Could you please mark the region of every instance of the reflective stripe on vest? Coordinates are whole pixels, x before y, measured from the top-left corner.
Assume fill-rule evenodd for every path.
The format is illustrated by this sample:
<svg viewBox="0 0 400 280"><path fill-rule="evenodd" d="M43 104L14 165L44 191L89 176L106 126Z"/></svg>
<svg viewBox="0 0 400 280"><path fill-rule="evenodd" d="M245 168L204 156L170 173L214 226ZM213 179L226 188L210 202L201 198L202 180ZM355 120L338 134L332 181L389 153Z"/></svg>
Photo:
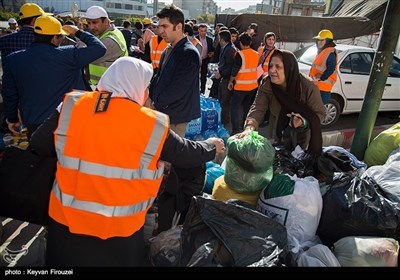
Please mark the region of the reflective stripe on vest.
<svg viewBox="0 0 400 280"><path fill-rule="evenodd" d="M146 213L156 198L163 175L163 164L157 165L160 154L168 132L168 117L164 114L142 107L127 99L119 98L112 98L107 111L97 114L87 108L93 109L100 93L76 91L65 96L58 127L55 132L55 141L58 159L56 178L51 193L49 211L50 216L58 222L67 226L71 232L94 236L104 239L116 236L130 236L143 226ZM118 122L123 114L130 113L126 110L132 110L131 114L139 124L127 129L122 137L128 137L133 142L132 146L123 138L117 141L110 142L109 151L105 151L100 148L105 146L93 144L94 147L100 149L101 154L86 152L87 144L91 142L90 136L81 136L80 126L85 126L76 123L82 118L92 125L96 121L107 122L100 114L108 114L108 124ZM93 143L97 141L108 141L103 137L107 132L103 130L96 135L91 135L94 139ZM134 149L113 158L114 153L120 153L119 149L128 147ZM147 127L136 137L132 136L141 125ZM136 146L144 147L142 151L135 149ZM83 143L84 151L78 146ZM117 132L108 128L109 133Z"/></svg>
<svg viewBox="0 0 400 280"><path fill-rule="evenodd" d="M242 59L242 65L235 79L234 90L241 91L250 91L258 87L257 76L258 53L252 49L249 48L239 51L238 52Z"/></svg>
<svg viewBox="0 0 400 280"><path fill-rule="evenodd" d="M100 79L103 74L107 69L117 58L116 58L112 60L108 60L97 64L92 64L94 63L89 64L89 68L90 80L93 85L97 85ZM116 42L121 51L120 56L118 57L127 56L128 56L128 52L125 40L123 36L122 32L117 29L113 29L115 30L111 30L107 31L100 36L99 39L108 38L109 38Z"/></svg>
<svg viewBox="0 0 400 280"><path fill-rule="evenodd" d="M336 59L337 61L337 53L334 47L329 47L325 49L320 52L322 53L317 54L310 69L309 75L312 79L313 77L314 82L318 87L321 91L330 92L332 89L337 79L337 62L336 62L335 71L324 81L317 81L326 69L327 67L326 63L328 58L331 53L336 53Z"/></svg>
<svg viewBox="0 0 400 280"><path fill-rule="evenodd" d="M263 71L264 73L268 73L269 66L269 62L271 57L275 50L275 48L269 50L269 52L265 58L263 63L262 64ZM259 47L258 51L259 59L260 59L264 52L264 47Z"/></svg>
<svg viewBox="0 0 400 280"><path fill-rule="evenodd" d="M158 40L158 36L154 34L149 42L150 50L150 58L152 63L153 69L159 68L159 65L162 53L166 48L167 48L168 44L163 38L159 43Z"/></svg>
<svg viewBox="0 0 400 280"><path fill-rule="evenodd" d="M197 38L193 36L191 40L190 40L191 42L195 47L198 51L199 53L199 57L200 65L201 67L202 61L201 56L203 47L201 42ZM189 39L189 36L188 37Z"/></svg>
<svg viewBox="0 0 400 280"><path fill-rule="evenodd" d="M193 36L191 40L191 42L195 47L199 44L202 46L201 42L195 37Z"/></svg>
<svg viewBox="0 0 400 280"><path fill-rule="evenodd" d="M271 57L275 50L276 49L272 49L268 54L263 64L263 67L264 73L266 73L264 72L268 73L269 67L269 62Z"/></svg>
<svg viewBox="0 0 400 280"><path fill-rule="evenodd" d="M63 206L98 214L107 217L122 217L127 216L144 211L155 202L155 197L149 199L149 201L132 205L122 206L109 206L102 204L94 202L83 201L77 199L73 196L62 192L56 180L53 185L52 192L56 196Z"/></svg>

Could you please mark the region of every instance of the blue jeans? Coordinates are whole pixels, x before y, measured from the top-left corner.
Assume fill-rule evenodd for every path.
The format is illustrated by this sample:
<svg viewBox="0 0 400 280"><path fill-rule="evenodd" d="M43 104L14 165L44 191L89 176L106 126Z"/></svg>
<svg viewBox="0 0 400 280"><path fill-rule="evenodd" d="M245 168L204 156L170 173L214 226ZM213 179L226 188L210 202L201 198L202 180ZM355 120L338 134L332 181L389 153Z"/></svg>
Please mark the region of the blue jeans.
<svg viewBox="0 0 400 280"><path fill-rule="evenodd" d="M329 101L331 96L331 92L321 91L320 92L321 96L323 103L323 104L327 104Z"/></svg>

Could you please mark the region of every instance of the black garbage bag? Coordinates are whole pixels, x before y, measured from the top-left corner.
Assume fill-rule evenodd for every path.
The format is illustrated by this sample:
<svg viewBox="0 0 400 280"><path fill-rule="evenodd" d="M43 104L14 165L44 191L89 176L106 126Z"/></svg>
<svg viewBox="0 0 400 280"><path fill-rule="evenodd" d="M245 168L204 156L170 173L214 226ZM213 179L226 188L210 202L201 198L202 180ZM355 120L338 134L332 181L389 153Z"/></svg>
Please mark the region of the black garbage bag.
<svg viewBox="0 0 400 280"><path fill-rule="evenodd" d="M150 261L153 266L170 267L179 266L179 264L181 253L180 249L181 237L182 225L177 226L165 231L163 231L159 234L149 239L150 246L149 247L149 257Z"/></svg>
<svg viewBox="0 0 400 280"><path fill-rule="evenodd" d="M331 246L338 240L347 236L370 236L389 237L397 239L400 237L399 233L400 213L400 205L388 199L380 188L373 179L366 177L362 179L358 177L354 177L350 174L341 172L335 174L330 190L323 196L323 207L320 222L317 230L317 234L320 238L324 245Z"/></svg>
<svg viewBox="0 0 400 280"><path fill-rule="evenodd" d="M281 174L297 175L297 177L302 178L309 176L313 176L314 172L313 161L308 159L301 160L296 158L291 155L291 151L285 149L281 146L276 146L275 149L276 150L275 157L273 165L274 171L274 175Z"/></svg>
<svg viewBox="0 0 400 280"><path fill-rule="evenodd" d="M359 161L355 162L357 160L350 157L351 154L342 148L338 147L331 146L329 147L324 147L321 155L316 162L314 178L315 176L321 182L325 182L329 185L333 180L334 174L339 172L343 172L355 175L359 173L363 169L360 167L367 167L365 163Z"/></svg>
<svg viewBox="0 0 400 280"><path fill-rule="evenodd" d="M218 201L198 196L192 198L191 206L184 222L181 237L182 254L181 263L182 266L235 266L239 267L250 266L281 266L280 255L286 253L287 239L286 227L272 220L261 213L243 206L232 203Z"/></svg>

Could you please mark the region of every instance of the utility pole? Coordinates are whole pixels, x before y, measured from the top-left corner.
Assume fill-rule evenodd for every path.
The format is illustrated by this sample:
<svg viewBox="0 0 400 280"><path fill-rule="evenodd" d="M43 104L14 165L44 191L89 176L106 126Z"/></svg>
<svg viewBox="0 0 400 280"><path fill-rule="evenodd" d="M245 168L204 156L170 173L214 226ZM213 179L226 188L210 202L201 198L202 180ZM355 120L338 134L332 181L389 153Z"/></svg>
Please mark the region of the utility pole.
<svg viewBox="0 0 400 280"><path fill-rule="evenodd" d="M361 112L358 119L355 133L350 152L356 156L359 160L363 160L365 151L369 144L373 129L379 109L383 93L385 88L388 75L393 58L394 53L400 32L400 17L396 15L400 14L400 1L396 0L388 0L379 42L373 63L367 88Z"/></svg>
<svg viewBox="0 0 400 280"><path fill-rule="evenodd" d="M158 0L154 0L153 3L153 16L157 14L158 10Z"/></svg>

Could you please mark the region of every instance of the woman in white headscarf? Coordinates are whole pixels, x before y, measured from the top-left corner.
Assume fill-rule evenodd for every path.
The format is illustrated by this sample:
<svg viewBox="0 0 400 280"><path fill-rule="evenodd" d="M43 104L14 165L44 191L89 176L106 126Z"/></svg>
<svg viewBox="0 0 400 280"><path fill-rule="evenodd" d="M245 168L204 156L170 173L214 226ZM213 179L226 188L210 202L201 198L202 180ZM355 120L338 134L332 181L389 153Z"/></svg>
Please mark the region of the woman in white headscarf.
<svg viewBox="0 0 400 280"><path fill-rule="evenodd" d="M127 98L143 106L148 98L148 93L147 89L153 74L153 69L151 64L138 59L133 59L130 57L122 57L118 59L118 63L112 64L106 71L101 78L97 86L98 91L112 92L111 98L119 97Z"/></svg>
<svg viewBox="0 0 400 280"><path fill-rule="evenodd" d="M216 153L224 151L223 139L213 138L199 142L193 142L182 138L168 129L169 123L167 116L143 106L147 99L147 89L153 72L150 64L131 57L123 57L115 61L103 75L98 84L98 92L70 92L64 99L61 111L44 123L32 137L31 148L41 155L53 154L55 145L58 161L55 181L50 196L46 262L46 266L58 267L63 266L137 266L144 265L146 260L143 233L143 227L146 213L155 199L163 176L163 159L181 168L193 168L215 158ZM54 142L45 148L44 143L49 143L49 139Z"/></svg>

